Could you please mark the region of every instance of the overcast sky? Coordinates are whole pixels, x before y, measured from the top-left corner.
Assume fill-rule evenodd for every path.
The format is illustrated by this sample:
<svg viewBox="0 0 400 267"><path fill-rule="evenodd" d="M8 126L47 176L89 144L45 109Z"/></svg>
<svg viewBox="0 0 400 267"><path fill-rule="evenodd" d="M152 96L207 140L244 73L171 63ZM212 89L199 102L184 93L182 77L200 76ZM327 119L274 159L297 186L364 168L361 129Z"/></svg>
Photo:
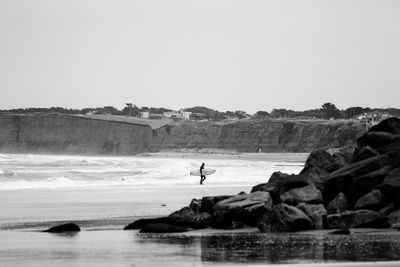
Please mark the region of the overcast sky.
<svg viewBox="0 0 400 267"><path fill-rule="evenodd" d="M44 107L59 106L71 108L95 107L109 105L122 108L127 101L142 106L161 106L175 109L200 105L220 110L270 111L274 108L287 108L300 110L320 107L324 102L331 102L341 109L351 106L400 107L400 0L278 0L274 1L234 0L107 0L0 0L0 109L23 107Z"/></svg>

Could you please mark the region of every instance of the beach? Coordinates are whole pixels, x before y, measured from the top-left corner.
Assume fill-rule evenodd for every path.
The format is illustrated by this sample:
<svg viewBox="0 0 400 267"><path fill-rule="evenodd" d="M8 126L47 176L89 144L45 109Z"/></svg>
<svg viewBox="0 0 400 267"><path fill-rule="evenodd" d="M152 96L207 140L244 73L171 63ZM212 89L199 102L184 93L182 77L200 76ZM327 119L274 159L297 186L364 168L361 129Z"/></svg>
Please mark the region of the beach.
<svg viewBox="0 0 400 267"><path fill-rule="evenodd" d="M204 229L181 234L142 234L137 231L122 231L123 227L137 219L164 216L189 204L191 199L215 195L234 195L242 191L249 192L253 185L267 181L268 177L275 171L298 173L303 166L307 154L182 154L169 152L131 157L120 157L0 154L1 171L0 190L0 258L3 266L180 266L272 264L331 264L356 263L362 266L370 266L371 262L384 261L383 266L395 266L390 261L399 260L400 243L397 235L373 232L360 232L349 237L332 237L323 232L276 234L261 234L256 227L231 231ZM73 222L79 225L83 231L70 235L44 233L40 231L65 222ZM204 161L208 167L216 169L216 173L208 177L204 185L200 186L198 176L189 176L189 171L197 167Z"/></svg>

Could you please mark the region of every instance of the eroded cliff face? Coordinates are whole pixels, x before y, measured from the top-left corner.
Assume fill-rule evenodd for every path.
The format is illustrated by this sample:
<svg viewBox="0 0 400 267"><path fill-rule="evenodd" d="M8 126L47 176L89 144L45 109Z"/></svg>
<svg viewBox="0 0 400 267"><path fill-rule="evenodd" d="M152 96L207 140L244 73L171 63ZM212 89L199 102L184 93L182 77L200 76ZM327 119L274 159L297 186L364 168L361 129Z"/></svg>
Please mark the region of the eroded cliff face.
<svg viewBox="0 0 400 267"><path fill-rule="evenodd" d="M205 148L232 149L242 152L256 152L260 148L262 152L309 152L313 150L322 148L326 149L331 148L337 148L352 144L357 137L363 132L364 128L351 122L337 121L338 122L324 121L295 121L273 120L243 120L226 124L218 123L194 123L174 124L163 127L156 131L152 145L154 150L181 148Z"/></svg>
<svg viewBox="0 0 400 267"><path fill-rule="evenodd" d="M352 143L363 130L361 127L349 122L286 121L282 120L246 120L226 123L216 122L188 122L174 123L155 130L148 126L92 119L63 115L0 115L0 152L11 152L85 154L106 154L125 155L173 149L223 149L236 150L240 152L256 152L259 148L264 152L308 152L320 148L338 148Z"/></svg>
<svg viewBox="0 0 400 267"><path fill-rule="evenodd" d="M134 154L148 151L152 138L152 129L148 126L135 125L122 123L89 119L69 116L55 115L30 115L26 116L12 115L0 115L0 152L26 152L80 154Z"/></svg>

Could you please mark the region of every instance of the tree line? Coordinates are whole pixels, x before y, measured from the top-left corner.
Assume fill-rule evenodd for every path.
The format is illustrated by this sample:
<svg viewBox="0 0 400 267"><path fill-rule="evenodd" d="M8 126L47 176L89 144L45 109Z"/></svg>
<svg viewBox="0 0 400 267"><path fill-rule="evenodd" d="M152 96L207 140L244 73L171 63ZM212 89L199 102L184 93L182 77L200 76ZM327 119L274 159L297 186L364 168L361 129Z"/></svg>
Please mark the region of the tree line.
<svg viewBox="0 0 400 267"><path fill-rule="evenodd" d="M373 111L385 112L395 116L400 116L400 109L396 108L377 108L361 107L357 106L348 108L340 111L333 103L324 103L320 108L301 111L297 111L288 109L281 109L275 108L270 112L261 110L252 115L251 116L256 118L303 118L326 119L349 119L365 113ZM143 112L148 112L154 114L160 114L172 111L171 109L160 107L139 107L133 104L127 104L124 108L120 110L112 106L107 106L94 108L70 109L60 107L42 108L23 108L4 110L0 110L0 112L6 112L22 114L35 113L50 113L73 114L86 114L90 113L97 114L105 114L129 116L139 116ZM249 117L250 115L245 112L240 110L234 111L227 111L223 112L202 106L195 106L197 107L186 108L182 110L194 113L203 113L205 119L214 120L218 121L230 118L242 118Z"/></svg>

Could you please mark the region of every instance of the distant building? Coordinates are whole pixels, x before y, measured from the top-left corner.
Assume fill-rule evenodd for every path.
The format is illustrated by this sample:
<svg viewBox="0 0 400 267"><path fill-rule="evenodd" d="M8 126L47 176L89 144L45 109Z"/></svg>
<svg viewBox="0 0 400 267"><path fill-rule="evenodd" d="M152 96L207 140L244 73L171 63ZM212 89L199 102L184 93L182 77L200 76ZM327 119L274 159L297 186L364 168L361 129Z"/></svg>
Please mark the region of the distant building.
<svg viewBox="0 0 400 267"><path fill-rule="evenodd" d="M147 119L151 116L148 116L151 114L147 111L143 111L141 112L140 113L140 117L143 118Z"/></svg>
<svg viewBox="0 0 400 267"><path fill-rule="evenodd" d="M191 116L192 112L188 112L183 110L182 108L179 112L180 115L183 120L189 120Z"/></svg>
<svg viewBox="0 0 400 267"><path fill-rule="evenodd" d="M167 111L169 112L164 112L163 115L164 118L174 118L174 117L176 118L180 116L180 113L175 111Z"/></svg>
<svg viewBox="0 0 400 267"><path fill-rule="evenodd" d="M195 120L204 120L206 119L206 115L203 113L191 113L190 115L190 119Z"/></svg>
<svg viewBox="0 0 400 267"><path fill-rule="evenodd" d="M149 118L152 119L163 119L163 117L164 119L163 114L149 114Z"/></svg>

